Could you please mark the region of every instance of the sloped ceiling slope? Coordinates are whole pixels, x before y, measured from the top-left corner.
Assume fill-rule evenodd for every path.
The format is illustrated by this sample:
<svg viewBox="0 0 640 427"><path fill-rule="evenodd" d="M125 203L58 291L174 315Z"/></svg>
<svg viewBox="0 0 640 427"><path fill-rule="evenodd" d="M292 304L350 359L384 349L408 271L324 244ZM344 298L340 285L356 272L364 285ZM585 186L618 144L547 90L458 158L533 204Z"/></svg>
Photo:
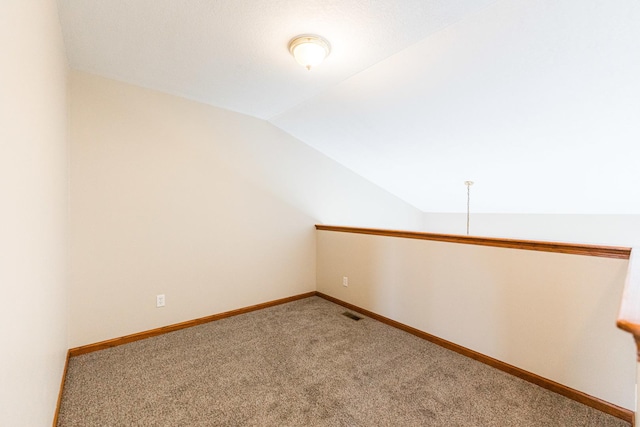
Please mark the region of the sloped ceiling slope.
<svg viewBox="0 0 640 427"><path fill-rule="evenodd" d="M473 212L520 213L640 213L640 46L640 3L636 0L449 0L319 1L265 0L261 1L165 0L60 0L60 13L71 67L263 118L425 212L462 212L466 210L466 179L475 181L471 194ZM310 73L297 65L287 51L287 43L295 34L318 33L330 40L333 50L326 62Z"/></svg>
<svg viewBox="0 0 640 427"><path fill-rule="evenodd" d="M71 67L107 77L185 97L212 105L266 119L286 110L479 9L494 0L315 0L59 0L61 19ZM299 66L288 53L288 43L293 37L305 33L319 34L331 41L332 51L324 65L310 73Z"/></svg>

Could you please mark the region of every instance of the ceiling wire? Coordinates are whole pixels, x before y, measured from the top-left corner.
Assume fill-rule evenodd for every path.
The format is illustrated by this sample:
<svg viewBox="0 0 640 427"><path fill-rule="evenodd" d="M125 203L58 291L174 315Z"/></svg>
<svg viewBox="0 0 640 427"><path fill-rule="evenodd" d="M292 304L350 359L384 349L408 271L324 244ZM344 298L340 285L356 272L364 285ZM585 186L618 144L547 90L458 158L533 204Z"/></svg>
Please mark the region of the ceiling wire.
<svg viewBox="0 0 640 427"><path fill-rule="evenodd" d="M465 185L467 186L467 207L466 228L466 234L469 235L470 223L470 187L475 183L472 181L465 181Z"/></svg>

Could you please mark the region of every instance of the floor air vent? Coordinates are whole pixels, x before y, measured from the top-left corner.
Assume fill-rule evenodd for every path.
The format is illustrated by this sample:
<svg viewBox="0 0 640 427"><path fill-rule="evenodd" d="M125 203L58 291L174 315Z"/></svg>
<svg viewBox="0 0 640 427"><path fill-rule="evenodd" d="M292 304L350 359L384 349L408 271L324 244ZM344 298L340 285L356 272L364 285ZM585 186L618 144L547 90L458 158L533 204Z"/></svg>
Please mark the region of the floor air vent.
<svg viewBox="0 0 640 427"><path fill-rule="evenodd" d="M362 319L362 317L360 317L352 313L349 312L345 312L341 314L353 320L358 321Z"/></svg>

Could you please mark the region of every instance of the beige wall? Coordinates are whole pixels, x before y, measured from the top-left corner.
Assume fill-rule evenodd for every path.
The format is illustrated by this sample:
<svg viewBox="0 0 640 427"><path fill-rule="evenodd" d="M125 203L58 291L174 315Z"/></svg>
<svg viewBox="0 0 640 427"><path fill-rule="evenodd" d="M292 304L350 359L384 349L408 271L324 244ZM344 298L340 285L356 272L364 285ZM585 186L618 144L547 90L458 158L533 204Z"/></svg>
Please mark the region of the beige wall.
<svg viewBox="0 0 640 427"><path fill-rule="evenodd" d="M322 222L419 229L423 214L264 121L153 91L78 72L72 72L72 164L72 259L71 346L78 346L241 307L315 290L315 223ZM166 307L155 308L155 295L166 294Z"/></svg>
<svg viewBox="0 0 640 427"><path fill-rule="evenodd" d="M635 409L635 348L630 335L616 328L615 323L628 261L600 258L387 237L317 231L317 290L327 294L589 394L629 409ZM349 287L342 287L342 276L349 277Z"/></svg>
<svg viewBox="0 0 640 427"><path fill-rule="evenodd" d="M503 214L471 213L470 218L470 235L538 240L587 243L624 246L640 246L640 215L584 215L568 214L564 215L546 214ZM458 234L466 234L466 213L425 213L424 218L424 231L437 233Z"/></svg>
<svg viewBox="0 0 640 427"><path fill-rule="evenodd" d="M8 0L0 3L0 285L3 302L0 314L0 426L44 426L51 425L67 349L67 247L68 172L66 83L67 68L55 1Z"/></svg>

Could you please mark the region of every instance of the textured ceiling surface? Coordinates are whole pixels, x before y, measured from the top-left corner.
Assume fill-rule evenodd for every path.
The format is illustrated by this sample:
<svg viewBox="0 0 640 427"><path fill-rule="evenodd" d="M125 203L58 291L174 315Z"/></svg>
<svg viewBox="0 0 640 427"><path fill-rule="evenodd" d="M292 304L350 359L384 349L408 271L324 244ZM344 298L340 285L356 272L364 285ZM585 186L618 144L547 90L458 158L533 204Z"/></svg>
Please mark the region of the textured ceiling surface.
<svg viewBox="0 0 640 427"><path fill-rule="evenodd" d="M59 0L61 21L70 64L73 68L185 97L212 105L267 119L290 108L469 14L491 2L491 0L319 0L315 1L279 0ZM310 72L301 68L288 52L288 43L293 37L305 33L320 34L331 42L332 52L323 65Z"/></svg>
<svg viewBox="0 0 640 427"><path fill-rule="evenodd" d="M230 0L59 0L61 21L71 67L265 119L425 212L462 212L466 210L466 180L472 180L472 210L476 212L533 213L640 213L640 79L640 3L636 0L452 0L309 1L277 0L246 1ZM332 53L320 67L307 73L287 52L287 41L300 33L318 33L332 43Z"/></svg>

